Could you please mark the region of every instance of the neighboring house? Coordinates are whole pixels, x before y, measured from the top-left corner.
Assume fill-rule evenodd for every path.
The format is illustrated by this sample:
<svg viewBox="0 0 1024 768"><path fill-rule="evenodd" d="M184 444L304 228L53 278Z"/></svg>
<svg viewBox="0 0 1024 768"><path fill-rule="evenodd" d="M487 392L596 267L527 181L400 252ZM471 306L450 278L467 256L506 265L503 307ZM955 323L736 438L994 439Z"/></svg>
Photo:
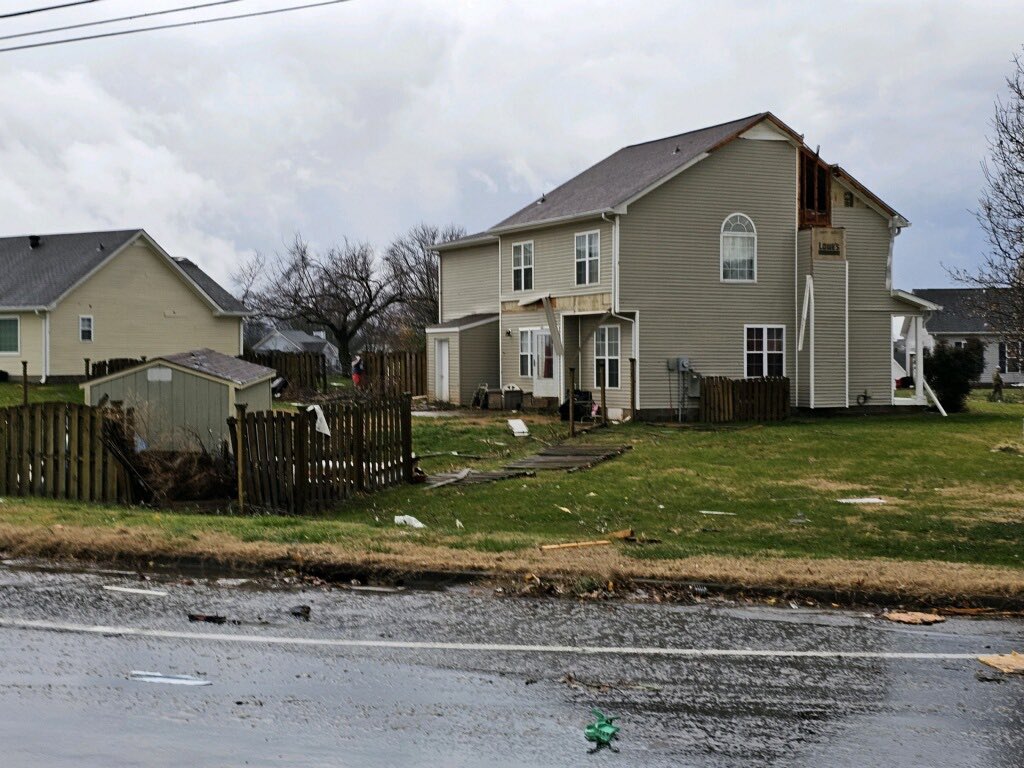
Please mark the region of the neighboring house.
<svg viewBox="0 0 1024 768"><path fill-rule="evenodd" d="M962 346L968 338L977 338L985 344L984 367L980 382L990 383L993 372L999 367L1005 383L1024 383L1024 359L1021 342L1004 340L986 321L984 307L988 289L976 288L946 288L942 289L914 289L914 295L940 305L941 309L925 319L920 338L921 349L933 349L938 342L943 340L954 346ZM905 320L902 333L907 339L908 346L912 346L916 340L915 331Z"/></svg>
<svg viewBox="0 0 1024 768"><path fill-rule="evenodd" d="M300 330L280 329L274 329L252 347L253 351L260 352L278 351L294 353L303 352L310 352L323 355L326 359L329 368L336 371L339 367L339 351L336 345L326 340L326 331L316 331L312 334Z"/></svg>
<svg viewBox="0 0 1024 768"><path fill-rule="evenodd" d="M272 408L271 380L277 375L274 370L208 349L159 356L138 366L80 384L86 404L97 406L103 401L121 402L123 407L133 409L136 431L150 450L206 450L215 454L230 437L227 418L235 415L235 405L244 404L252 411L266 411Z"/></svg>
<svg viewBox="0 0 1024 768"><path fill-rule="evenodd" d="M666 415L688 404L685 372L733 377L789 376L794 404L811 408L846 408L867 396L869 405L893 404L891 327L893 316L921 317L936 305L892 287L892 241L909 222L840 167L823 163L798 134L767 112L716 126L623 148L482 233L440 245L440 314L438 326L427 328L428 384L432 398L463 403L478 383L519 387L536 398L563 398L572 367L580 389L596 391L603 376L611 415L630 408L631 386L643 415ZM899 402L924 403L923 392ZM636 381L630 382L630 360L635 360Z"/></svg>
<svg viewBox="0 0 1024 768"><path fill-rule="evenodd" d="M85 360L164 355L187 346L204 346L232 356L241 353L244 306L188 259L171 257L142 229L115 231L0 238L0 369L20 378L23 361L27 361L30 379L83 377Z"/></svg>

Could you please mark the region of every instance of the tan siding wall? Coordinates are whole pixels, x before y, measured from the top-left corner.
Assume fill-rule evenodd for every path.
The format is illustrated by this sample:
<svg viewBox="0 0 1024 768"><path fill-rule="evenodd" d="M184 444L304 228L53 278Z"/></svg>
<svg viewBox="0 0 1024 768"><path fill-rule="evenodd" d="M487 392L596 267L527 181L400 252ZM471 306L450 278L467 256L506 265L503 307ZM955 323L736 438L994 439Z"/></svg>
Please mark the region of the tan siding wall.
<svg viewBox="0 0 1024 768"><path fill-rule="evenodd" d="M442 323L476 313L498 311L498 286L497 243L464 248L443 253L440 258L441 268L441 291Z"/></svg>
<svg viewBox="0 0 1024 768"><path fill-rule="evenodd" d="M814 263L815 311L814 325L815 331L814 349L815 361L815 407L847 407L846 390L846 264L842 262L825 262L819 261Z"/></svg>
<svg viewBox="0 0 1024 768"><path fill-rule="evenodd" d="M37 379L41 376L43 367L43 328L44 322L41 316L30 313L17 314L0 312L0 316L6 317L15 316L19 318L20 345L18 354L0 354L0 370L6 371L13 377L20 379L22 370L22 361L28 361L28 376L30 380Z"/></svg>
<svg viewBox="0 0 1024 768"><path fill-rule="evenodd" d="M787 374L791 373L795 348L794 305L794 266L796 187L796 150L785 142L738 139L631 205L627 214L620 219L620 298L623 311L639 310L641 322L639 387L641 409L672 408L665 359L688 355L696 369L705 375L743 376L744 324L770 324L786 326ZM725 217L739 211L750 217L757 228L758 280L756 284L723 284L720 280L720 230Z"/></svg>
<svg viewBox="0 0 1024 768"><path fill-rule="evenodd" d="M83 357L98 360L119 357L156 356L205 347L230 355L239 355L239 318L215 318L211 309L160 257L144 244L137 244L127 249L61 302L51 316L51 375L80 375L84 372ZM80 315L92 315L94 319L94 342L79 342L78 323Z"/></svg>
<svg viewBox="0 0 1024 768"><path fill-rule="evenodd" d="M632 346L632 324L612 318L601 324L618 326L620 330L620 386L616 389L606 389L606 401L609 408L629 408L630 403L629 360L633 353ZM583 339L578 389L591 391L595 402L600 402L600 389L595 378L595 340L592 333L598 326L599 316L585 316L580 318L581 339Z"/></svg>
<svg viewBox="0 0 1024 768"><path fill-rule="evenodd" d="M506 313L501 316L501 377L503 386L513 382L525 392L533 392L533 378L519 376L519 329L524 328L540 328L547 327L548 323L544 311L538 312L526 312ZM506 330L512 330L512 337L505 337Z"/></svg>
<svg viewBox="0 0 1024 768"><path fill-rule="evenodd" d="M464 405L471 404L477 387L484 382L492 389L498 389L499 368L498 351L498 321L491 322L462 331L459 335L459 367L460 375L459 382L460 402Z"/></svg>
<svg viewBox="0 0 1024 768"><path fill-rule="evenodd" d="M427 334L427 377L428 399L437 400L436 381L436 340L447 339L449 343L449 402L460 405L459 372L460 368L459 335L454 331L450 333L436 333Z"/></svg>
<svg viewBox="0 0 1024 768"><path fill-rule="evenodd" d="M227 438L228 386L173 368L171 382L153 382L148 380L148 369L142 369L90 386L89 405L96 405L105 393L113 401L122 401L125 408L133 408L138 432L147 442L150 448L158 450L198 450L196 443L197 437L209 451L218 451L222 440Z"/></svg>
<svg viewBox="0 0 1024 768"><path fill-rule="evenodd" d="M797 268L798 282L797 286L798 302L797 306L798 310L795 320L793 350L796 350L799 337L799 324L803 314L806 289L806 276L811 273L811 262L810 249L811 235L810 230L800 230L798 234L798 251ZM798 361L796 403L801 407L810 407L810 322L808 318L808 324L805 333L804 350L797 353Z"/></svg>
<svg viewBox="0 0 1024 768"><path fill-rule="evenodd" d="M893 383L891 363L891 315L886 312L858 311L850 309L850 402L855 405L857 397L867 391L871 399L867 405L885 405L891 403Z"/></svg>
<svg viewBox="0 0 1024 768"><path fill-rule="evenodd" d="M271 410L273 402L270 381L258 383L237 391L235 397L235 404L245 404L249 412L267 410Z"/></svg>
<svg viewBox="0 0 1024 768"><path fill-rule="evenodd" d="M612 224L599 218L590 221L502 235L501 240L501 300L518 300L526 296L550 293L554 296L596 292L608 292L612 288ZM598 283L581 286L575 285L575 234L596 230L600 231L600 279ZM532 291L513 292L512 245L527 241L534 242L534 279Z"/></svg>

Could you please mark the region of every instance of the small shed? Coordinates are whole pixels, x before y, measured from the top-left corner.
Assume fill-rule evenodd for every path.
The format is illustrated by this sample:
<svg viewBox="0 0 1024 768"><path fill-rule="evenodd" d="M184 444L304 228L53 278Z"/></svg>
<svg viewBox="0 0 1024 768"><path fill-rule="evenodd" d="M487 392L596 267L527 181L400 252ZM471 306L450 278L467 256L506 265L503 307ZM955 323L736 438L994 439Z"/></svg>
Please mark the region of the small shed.
<svg viewBox="0 0 1024 768"><path fill-rule="evenodd" d="M142 364L81 384L87 404L95 406L103 401L118 402L134 410L136 431L148 448L158 450L198 450L199 444L209 451L219 451L223 442L230 439L227 419L235 414L235 404L246 404L251 412L272 409L271 381L275 376L274 370L207 349L200 349L153 358Z"/></svg>

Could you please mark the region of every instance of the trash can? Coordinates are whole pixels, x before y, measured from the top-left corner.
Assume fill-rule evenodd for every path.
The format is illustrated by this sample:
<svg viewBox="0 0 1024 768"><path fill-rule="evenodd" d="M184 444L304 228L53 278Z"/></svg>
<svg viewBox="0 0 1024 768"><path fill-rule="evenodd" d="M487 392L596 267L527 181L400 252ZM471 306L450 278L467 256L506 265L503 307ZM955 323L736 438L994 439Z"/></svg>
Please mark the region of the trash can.
<svg viewBox="0 0 1024 768"><path fill-rule="evenodd" d="M503 409L510 410L518 411L522 409L523 403L523 391L517 388L515 389L506 389L503 393Z"/></svg>

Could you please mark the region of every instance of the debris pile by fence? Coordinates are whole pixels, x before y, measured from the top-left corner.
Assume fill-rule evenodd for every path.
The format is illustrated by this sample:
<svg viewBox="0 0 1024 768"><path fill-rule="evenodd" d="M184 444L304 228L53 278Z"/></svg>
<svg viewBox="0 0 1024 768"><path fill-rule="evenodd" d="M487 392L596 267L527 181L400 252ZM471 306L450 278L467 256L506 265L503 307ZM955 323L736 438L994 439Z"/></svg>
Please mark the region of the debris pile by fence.
<svg viewBox="0 0 1024 768"><path fill-rule="evenodd" d="M295 353L277 351L261 352L249 351L242 355L241 359L273 369L289 382L289 391L326 391L328 384L328 369L326 356L309 352Z"/></svg>
<svg viewBox="0 0 1024 768"><path fill-rule="evenodd" d="M426 377L426 355L422 352L363 352L362 357L365 365L369 386L384 392L399 393L409 393L414 396L427 395Z"/></svg>
<svg viewBox="0 0 1024 768"><path fill-rule="evenodd" d="M319 511L358 492L374 491L412 481L414 464L411 436L411 397L402 396L375 400L353 400L326 404L322 407L327 434L317 429L317 413L310 411L295 413L277 411L245 412L244 406L239 408L239 418L230 418L233 454L238 458L240 505L298 514Z"/></svg>
<svg viewBox="0 0 1024 768"><path fill-rule="evenodd" d="M700 422L721 423L735 421L776 421L788 418L790 409L790 383L787 377L752 378L735 380L724 377L702 377L701 382L699 416Z"/></svg>

